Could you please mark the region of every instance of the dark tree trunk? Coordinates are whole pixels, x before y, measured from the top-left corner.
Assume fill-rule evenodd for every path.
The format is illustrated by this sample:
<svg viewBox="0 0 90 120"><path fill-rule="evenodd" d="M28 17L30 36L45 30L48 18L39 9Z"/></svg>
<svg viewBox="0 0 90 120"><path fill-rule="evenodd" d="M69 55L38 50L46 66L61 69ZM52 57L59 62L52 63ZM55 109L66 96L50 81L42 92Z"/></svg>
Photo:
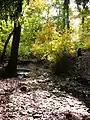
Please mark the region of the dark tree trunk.
<svg viewBox="0 0 90 120"><path fill-rule="evenodd" d="M77 52L77 57L82 56L81 49L80 47Z"/></svg>
<svg viewBox="0 0 90 120"><path fill-rule="evenodd" d="M63 9L63 30L65 27L65 2L64 0Z"/></svg>
<svg viewBox="0 0 90 120"><path fill-rule="evenodd" d="M70 23L69 18L69 6L70 0L64 0L63 9L63 27L64 29L66 25L67 29L71 28L70 27L70 25L69 21Z"/></svg>
<svg viewBox="0 0 90 120"><path fill-rule="evenodd" d="M3 53L2 52L0 63L2 63L4 58L7 46L10 39L14 31L14 29L9 35L6 41L4 46Z"/></svg>
<svg viewBox="0 0 90 120"><path fill-rule="evenodd" d="M4 76L7 77L12 77L17 75L17 62L18 52L20 37L21 30L21 26L18 22L18 24L14 23L14 31L12 44L11 53L10 59L7 66L6 67Z"/></svg>
<svg viewBox="0 0 90 120"><path fill-rule="evenodd" d="M69 21L70 23L69 18L69 0L66 0L66 13L67 11L66 21L67 29L69 29L70 28Z"/></svg>
<svg viewBox="0 0 90 120"><path fill-rule="evenodd" d="M84 24L85 18L82 14L82 28L84 28ZM85 4L83 2L83 10L85 10Z"/></svg>

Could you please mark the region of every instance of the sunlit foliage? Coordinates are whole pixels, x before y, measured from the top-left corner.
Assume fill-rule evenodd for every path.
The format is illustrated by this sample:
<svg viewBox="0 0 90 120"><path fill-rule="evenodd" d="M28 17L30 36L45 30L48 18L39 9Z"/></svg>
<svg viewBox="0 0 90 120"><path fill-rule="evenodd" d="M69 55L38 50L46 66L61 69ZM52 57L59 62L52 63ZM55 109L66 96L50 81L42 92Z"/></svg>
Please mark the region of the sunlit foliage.
<svg viewBox="0 0 90 120"><path fill-rule="evenodd" d="M42 57L46 58L50 60L56 60L58 55L60 56L60 58L65 54L76 55L76 53L75 53L78 48L89 48L90 46L90 41L89 43L90 35L90 25L89 27L90 22L89 18L90 14L89 8L87 9L82 9L80 8L79 15L77 16L81 22L82 15L85 19L82 29L82 23L78 26L79 28L78 36L79 36L77 41L73 40L73 31L75 31L76 28L74 28L74 30L71 30L63 29L63 17L64 19L63 12L63 5L64 1L62 0L51 0L53 1L45 0L28 0L28 6L26 0L21 1L23 0L12 1L8 0L7 2L5 1L2 2L0 11L1 11L2 15L0 15L1 20L3 17L3 19L5 19L0 21L0 28L1 32L0 37L0 47L1 51L2 51L4 44L8 36L8 35L12 28L13 27L11 22L10 19L12 20L16 20L19 15L19 17L22 16L19 19L22 25L21 42L20 40L19 51L19 56L22 58L29 58L30 53L34 52L37 56L42 58ZM79 1L76 0L77 5L80 7L84 3L87 7L88 0L84 2L79 0ZM10 42L7 49L7 54L8 56L10 51L9 51L11 44L11 42ZM11 6L14 4L13 7L8 8L8 5ZM73 17L73 14L70 14L70 17ZM4 4L3 2L6 2L4 6L2 5ZM72 8L70 8L69 12L70 12ZM3 14L3 10L4 12L6 14ZM6 4L7 6L7 7L5 6ZM17 6L20 5L19 7ZM13 13L11 12L14 11ZM19 5L18 3L19 1ZM22 4L22 8L21 6ZM21 11L22 9L22 13ZM18 15L17 13L18 11Z"/></svg>

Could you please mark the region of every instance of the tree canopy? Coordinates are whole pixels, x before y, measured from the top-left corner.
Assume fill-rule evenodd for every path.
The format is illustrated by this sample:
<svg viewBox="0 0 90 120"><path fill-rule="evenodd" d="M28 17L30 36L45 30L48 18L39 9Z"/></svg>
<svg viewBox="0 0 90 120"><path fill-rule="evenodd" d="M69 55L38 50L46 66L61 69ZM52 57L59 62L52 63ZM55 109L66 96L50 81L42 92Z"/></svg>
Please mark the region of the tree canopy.
<svg viewBox="0 0 90 120"><path fill-rule="evenodd" d="M81 5L85 8L88 8L87 4L88 4L90 0L75 0L76 3L79 9L80 5Z"/></svg>
<svg viewBox="0 0 90 120"><path fill-rule="evenodd" d="M9 17L11 20L17 20L17 19L20 15L21 11L22 13L22 8L23 0L0 0L0 19L7 21Z"/></svg>

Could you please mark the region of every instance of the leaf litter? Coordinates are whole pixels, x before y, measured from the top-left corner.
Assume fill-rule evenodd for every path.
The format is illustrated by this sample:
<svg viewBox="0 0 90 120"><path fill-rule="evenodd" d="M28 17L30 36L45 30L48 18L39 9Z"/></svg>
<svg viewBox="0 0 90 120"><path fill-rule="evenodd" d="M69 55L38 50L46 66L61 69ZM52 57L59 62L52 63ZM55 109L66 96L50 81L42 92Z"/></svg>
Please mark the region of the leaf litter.
<svg viewBox="0 0 90 120"><path fill-rule="evenodd" d="M51 75L50 71L47 70L42 67L37 67L37 69L31 70L28 78L18 77L20 78L1 79L0 84L0 120L89 120L90 118L90 114L89 109L86 105L84 101L79 98L83 95L82 91L85 91L86 96L89 96L90 90L89 88L81 88L83 87L79 82L78 84L75 80L71 80L70 82L70 79L66 77L65 79L55 76ZM75 93L75 95L72 94ZM77 96L77 97L74 96L78 95ZM69 94L68 92L69 90Z"/></svg>

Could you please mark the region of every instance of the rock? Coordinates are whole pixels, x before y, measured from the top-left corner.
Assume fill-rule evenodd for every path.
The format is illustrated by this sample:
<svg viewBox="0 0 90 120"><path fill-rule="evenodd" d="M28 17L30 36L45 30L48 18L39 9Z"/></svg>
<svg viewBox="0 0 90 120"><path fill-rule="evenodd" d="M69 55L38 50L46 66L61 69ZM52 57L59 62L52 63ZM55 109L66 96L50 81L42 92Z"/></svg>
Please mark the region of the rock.
<svg viewBox="0 0 90 120"><path fill-rule="evenodd" d="M20 115L27 115L28 113L24 111L20 111Z"/></svg>
<svg viewBox="0 0 90 120"><path fill-rule="evenodd" d="M0 109L0 115L2 113L4 108L1 106Z"/></svg>
<svg viewBox="0 0 90 120"><path fill-rule="evenodd" d="M5 95L5 91L2 89L0 89L0 95Z"/></svg>
<svg viewBox="0 0 90 120"><path fill-rule="evenodd" d="M33 117L34 119L42 117L42 115L37 113L33 115Z"/></svg>
<svg viewBox="0 0 90 120"><path fill-rule="evenodd" d="M72 114L70 113L66 113L66 119L68 120L72 120Z"/></svg>
<svg viewBox="0 0 90 120"><path fill-rule="evenodd" d="M34 110L34 108L29 108L27 111L27 113L31 114Z"/></svg>
<svg viewBox="0 0 90 120"><path fill-rule="evenodd" d="M11 118L13 118L17 116L15 115L11 113L12 114L7 115Z"/></svg>
<svg viewBox="0 0 90 120"><path fill-rule="evenodd" d="M90 108L86 111L89 113L90 113Z"/></svg>
<svg viewBox="0 0 90 120"><path fill-rule="evenodd" d="M21 92L26 92L27 91L27 87L25 86L21 86L20 88Z"/></svg>

